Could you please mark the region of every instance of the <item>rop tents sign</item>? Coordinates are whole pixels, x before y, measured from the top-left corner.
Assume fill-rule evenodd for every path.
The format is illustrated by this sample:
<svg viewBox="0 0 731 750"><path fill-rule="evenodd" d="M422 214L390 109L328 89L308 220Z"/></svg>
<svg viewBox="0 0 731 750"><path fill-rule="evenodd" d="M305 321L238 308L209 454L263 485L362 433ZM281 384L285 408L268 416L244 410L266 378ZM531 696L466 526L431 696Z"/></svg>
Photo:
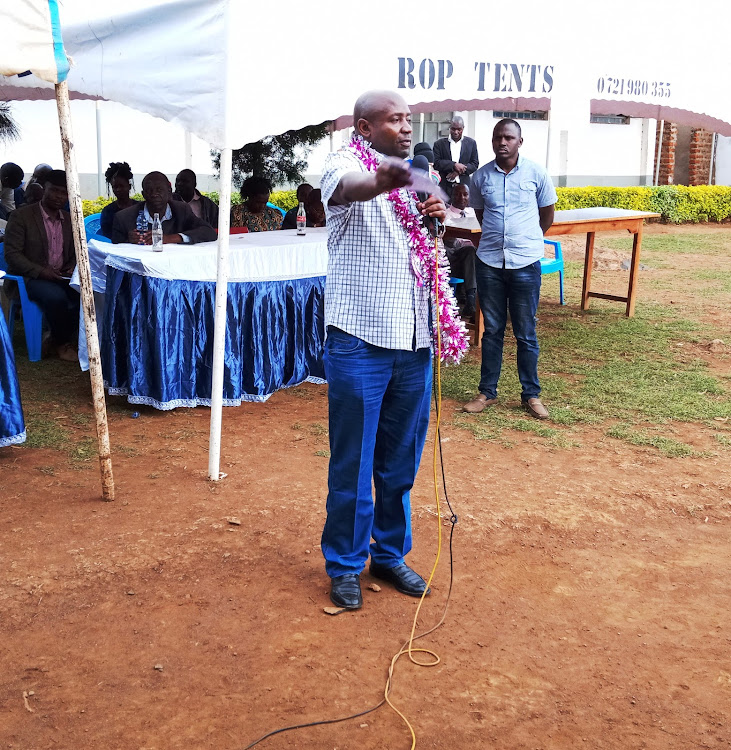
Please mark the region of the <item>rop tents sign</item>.
<svg viewBox="0 0 731 750"><path fill-rule="evenodd" d="M448 94L450 87L458 89L461 98L468 91L515 95L547 95L553 90L554 80L554 64L511 63L475 61L471 70L456 65L449 59L434 59L426 58L417 61L410 57L397 57L397 89L443 91Z"/></svg>

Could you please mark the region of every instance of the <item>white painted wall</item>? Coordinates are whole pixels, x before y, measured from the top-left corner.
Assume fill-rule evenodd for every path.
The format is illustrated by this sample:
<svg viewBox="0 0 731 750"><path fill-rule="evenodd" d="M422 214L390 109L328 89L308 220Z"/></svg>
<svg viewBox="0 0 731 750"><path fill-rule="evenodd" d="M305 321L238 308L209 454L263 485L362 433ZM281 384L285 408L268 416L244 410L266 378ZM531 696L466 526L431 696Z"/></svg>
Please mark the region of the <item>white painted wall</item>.
<svg viewBox="0 0 731 750"><path fill-rule="evenodd" d="M715 184L720 185L731 185L731 137L719 136L717 138L715 162L716 166L715 175Z"/></svg>
<svg viewBox="0 0 731 750"><path fill-rule="evenodd" d="M588 114L581 112L569 119L568 136L565 140L565 165L568 170L567 186L599 185L638 185L642 183L651 185L654 154L655 120L645 120L633 118L628 125L590 124ZM481 166L494 158L491 146L492 131L498 120L491 111L459 112L465 122L464 134L476 140ZM525 157L546 167L549 130L549 122L544 120L520 120L524 142L520 153ZM551 155L549 171L556 182L562 168L560 156L560 135L565 119L557 118L551 122ZM313 184L318 183L326 155L330 149L330 138L321 142L309 157L308 180ZM344 130L333 134L333 148L337 149L348 140L350 131Z"/></svg>
<svg viewBox="0 0 731 750"><path fill-rule="evenodd" d="M549 171L556 182L564 167L567 171L566 185L615 185L642 184L651 184L655 144L655 120L647 120L633 119L629 125L590 124L588 112L576 109L570 101L564 107L557 101L551 114ZM102 171L112 161L127 160L133 168L138 189L143 175L152 170L160 170L172 177L186 165L186 137L180 127L112 102L101 102L102 148ZM21 130L21 139L18 143L0 144L0 162L15 161L29 174L37 163L46 162L55 167L63 166L55 102L13 102L13 112ZM73 101L71 105L83 198L97 197L96 119L94 102ZM482 165L492 160L491 135L497 120L490 111L461 112L466 124L465 134L476 139ZM547 142L549 135L549 121L521 120L524 142L521 152L524 156L542 165L546 165ZM192 169L198 174L199 186L205 191L218 189L217 181L213 177L208 144L193 136L190 140ZM325 159L331 148L331 139L327 137L315 147L309 158L306 180L317 186ZM719 139L717 166L717 184L731 184L731 139ZM349 137L349 130L333 133L332 146L336 151ZM561 130L568 132L561 152Z"/></svg>

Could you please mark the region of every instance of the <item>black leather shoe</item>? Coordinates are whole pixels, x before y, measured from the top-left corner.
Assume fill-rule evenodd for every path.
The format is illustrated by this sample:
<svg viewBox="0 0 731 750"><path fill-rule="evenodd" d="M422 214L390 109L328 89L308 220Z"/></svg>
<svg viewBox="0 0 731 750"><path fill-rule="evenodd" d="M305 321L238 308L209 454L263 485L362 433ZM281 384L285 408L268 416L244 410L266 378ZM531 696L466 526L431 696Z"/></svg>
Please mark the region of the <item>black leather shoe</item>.
<svg viewBox="0 0 731 750"><path fill-rule="evenodd" d="M362 596L359 575L353 574L346 574L331 579L331 590L330 597L332 602L337 606L346 609L358 609L362 607Z"/></svg>
<svg viewBox="0 0 731 750"><path fill-rule="evenodd" d="M371 562L370 567L370 574L375 577L393 584L398 591L407 595L416 597L420 597L424 591L426 584L423 578L404 563L390 568ZM430 589L425 593L430 594Z"/></svg>

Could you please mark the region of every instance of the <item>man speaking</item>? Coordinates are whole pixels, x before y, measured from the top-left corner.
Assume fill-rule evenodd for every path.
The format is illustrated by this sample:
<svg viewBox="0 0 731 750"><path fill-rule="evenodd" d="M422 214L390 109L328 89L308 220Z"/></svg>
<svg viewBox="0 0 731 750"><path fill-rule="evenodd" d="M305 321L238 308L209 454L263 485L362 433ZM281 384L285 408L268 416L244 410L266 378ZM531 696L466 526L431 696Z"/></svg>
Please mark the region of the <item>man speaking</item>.
<svg viewBox="0 0 731 750"><path fill-rule="evenodd" d="M408 166L402 161L410 152L412 127L409 107L398 94L376 90L359 96L354 108L354 137L349 146L328 156L321 183L322 198L327 214L329 263L325 296L326 336L324 362L328 385L330 458L328 482L327 515L321 546L331 584L331 601L345 610L362 607L360 576L370 553L370 574L393 584L400 593L421 597L426 584L403 560L412 546L409 498L425 440L430 410L431 363L428 289L419 285L412 271L410 236L405 225L407 216L419 213L444 220L446 209L440 198L431 196L421 203L404 187L409 181Z"/></svg>

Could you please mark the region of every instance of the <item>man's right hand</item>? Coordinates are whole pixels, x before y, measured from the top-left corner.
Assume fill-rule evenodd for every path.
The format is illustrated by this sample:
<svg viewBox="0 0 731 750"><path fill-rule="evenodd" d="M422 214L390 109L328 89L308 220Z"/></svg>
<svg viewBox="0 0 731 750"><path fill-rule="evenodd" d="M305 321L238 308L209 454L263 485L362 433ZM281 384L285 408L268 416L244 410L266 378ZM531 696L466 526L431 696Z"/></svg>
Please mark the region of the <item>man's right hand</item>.
<svg viewBox="0 0 731 750"><path fill-rule="evenodd" d="M380 163L375 173L349 172L342 176L330 200L330 204L336 205L354 202L368 201L383 193L408 185L411 176L407 162L393 158L388 158Z"/></svg>
<svg viewBox="0 0 731 750"><path fill-rule="evenodd" d="M51 267L46 267L39 271L38 278L44 280L56 282L64 280L62 276Z"/></svg>
<svg viewBox="0 0 731 750"><path fill-rule="evenodd" d="M393 159L384 159L378 167L375 173L376 188L379 194L403 187L409 183L410 179L410 173L408 165L405 161Z"/></svg>

